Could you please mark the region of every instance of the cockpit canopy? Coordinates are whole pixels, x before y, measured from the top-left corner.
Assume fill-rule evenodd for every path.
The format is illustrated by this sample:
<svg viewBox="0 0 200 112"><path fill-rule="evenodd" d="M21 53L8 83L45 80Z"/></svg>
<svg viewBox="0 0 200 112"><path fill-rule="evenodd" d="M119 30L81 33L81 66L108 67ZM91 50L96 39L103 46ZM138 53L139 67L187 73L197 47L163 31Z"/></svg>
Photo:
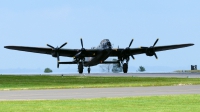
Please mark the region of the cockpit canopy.
<svg viewBox="0 0 200 112"><path fill-rule="evenodd" d="M111 49L112 47L112 45L110 41L108 40L110 39L105 39L103 40L102 40L99 47L102 48L107 49Z"/></svg>

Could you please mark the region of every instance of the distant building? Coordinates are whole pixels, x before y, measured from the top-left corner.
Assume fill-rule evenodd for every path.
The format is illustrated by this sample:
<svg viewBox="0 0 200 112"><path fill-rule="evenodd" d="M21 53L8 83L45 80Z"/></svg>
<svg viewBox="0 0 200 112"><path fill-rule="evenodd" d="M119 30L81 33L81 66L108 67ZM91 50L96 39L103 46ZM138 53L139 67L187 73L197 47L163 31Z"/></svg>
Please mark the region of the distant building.
<svg viewBox="0 0 200 112"><path fill-rule="evenodd" d="M191 70L197 70L197 65L191 65Z"/></svg>

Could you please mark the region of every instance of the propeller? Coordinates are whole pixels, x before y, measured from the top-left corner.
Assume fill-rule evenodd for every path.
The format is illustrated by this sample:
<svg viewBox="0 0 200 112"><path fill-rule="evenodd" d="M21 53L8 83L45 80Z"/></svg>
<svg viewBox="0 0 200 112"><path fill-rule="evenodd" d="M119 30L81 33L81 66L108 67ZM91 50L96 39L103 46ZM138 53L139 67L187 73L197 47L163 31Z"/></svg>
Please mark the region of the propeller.
<svg viewBox="0 0 200 112"><path fill-rule="evenodd" d="M67 43L67 42L63 44L59 47L56 47L56 48L48 44L46 45L51 48L52 48L52 49L54 52L52 54L53 57L57 57L57 68L59 68L59 60L60 62L59 54L59 50L64 47Z"/></svg>
<svg viewBox="0 0 200 112"><path fill-rule="evenodd" d="M159 40L159 38L157 39L156 40L153 45L153 46L148 47L150 48L146 47L142 47L140 48L147 49L146 54L149 56L153 56L154 55L157 60L158 58L158 57L156 53L155 52L155 48L154 48L157 43Z"/></svg>
<svg viewBox="0 0 200 112"><path fill-rule="evenodd" d="M125 49L126 54L127 54L132 57L133 60L135 60L134 56L132 54L131 56L130 48L134 40L135 39L132 39L129 45L130 46Z"/></svg>
<svg viewBox="0 0 200 112"><path fill-rule="evenodd" d="M158 59L157 54L156 56L155 49L154 48L158 41L159 41L159 37L155 42L153 46L152 47L154 51L154 55L156 59Z"/></svg>
<svg viewBox="0 0 200 112"><path fill-rule="evenodd" d="M74 57L75 58L79 57L79 59L81 55L82 56L84 54L85 50L83 43L82 37L80 40L81 42L81 47L82 47L79 51Z"/></svg>

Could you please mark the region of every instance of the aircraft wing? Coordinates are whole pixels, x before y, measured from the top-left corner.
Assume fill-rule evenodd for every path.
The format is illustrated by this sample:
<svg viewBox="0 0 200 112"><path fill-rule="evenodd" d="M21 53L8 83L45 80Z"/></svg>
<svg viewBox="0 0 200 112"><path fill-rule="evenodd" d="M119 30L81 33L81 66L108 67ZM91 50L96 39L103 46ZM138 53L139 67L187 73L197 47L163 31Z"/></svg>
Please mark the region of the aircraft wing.
<svg viewBox="0 0 200 112"><path fill-rule="evenodd" d="M162 51L175 49L187 47L195 45L193 44L179 44L177 45L172 45L164 46L160 46L154 47L156 52Z"/></svg>
<svg viewBox="0 0 200 112"><path fill-rule="evenodd" d="M5 46L4 48L15 50L30 52L44 54L52 55L53 51L54 52L52 48L37 47L33 47L19 46ZM78 53L80 49L59 49L59 56L73 57ZM101 50L90 49L86 49L86 51L85 56L88 57L94 57L96 53L97 55L98 51L100 51Z"/></svg>
<svg viewBox="0 0 200 112"><path fill-rule="evenodd" d="M44 54L52 55L53 51L54 52L52 48L36 47L17 46L5 46L4 48L15 50L30 52ZM194 45L195 44L179 44L175 45L159 46L154 47L154 50L155 52L169 50L180 48L186 47ZM59 49L59 56L73 57L78 53L80 49ZM128 54L130 55L134 55L146 53L149 47L142 47L138 48L131 48L128 50ZM93 57L99 53L102 50L100 49L84 49L86 50L85 53L85 57ZM122 52L126 49L113 49L110 55L111 56L116 57L114 56L119 56L123 55Z"/></svg>
<svg viewBox="0 0 200 112"><path fill-rule="evenodd" d="M190 44L183 44L171 45L161 46L157 46L153 48L155 52L163 51L168 50L176 49L180 48L187 47L194 45L195 44L188 43ZM141 47L137 48L130 48L128 51L128 52L130 55L134 55L146 53L149 47ZM117 56L124 55L122 54L123 52L124 51L127 49L113 49L113 50L110 56Z"/></svg>

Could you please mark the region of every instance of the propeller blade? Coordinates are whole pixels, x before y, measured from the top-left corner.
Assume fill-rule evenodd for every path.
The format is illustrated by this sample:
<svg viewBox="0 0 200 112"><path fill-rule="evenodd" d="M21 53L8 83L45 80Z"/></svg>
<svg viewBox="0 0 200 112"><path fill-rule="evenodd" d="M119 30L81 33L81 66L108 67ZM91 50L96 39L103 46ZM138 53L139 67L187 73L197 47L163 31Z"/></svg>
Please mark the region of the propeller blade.
<svg viewBox="0 0 200 112"><path fill-rule="evenodd" d="M59 53L57 51L57 68L59 68L59 61L60 61L59 57Z"/></svg>
<svg viewBox="0 0 200 112"><path fill-rule="evenodd" d="M155 42L153 46L154 47L157 43L159 39L159 37Z"/></svg>
<svg viewBox="0 0 200 112"><path fill-rule="evenodd" d="M59 68L59 62L57 62L57 68Z"/></svg>
<svg viewBox="0 0 200 112"><path fill-rule="evenodd" d="M158 59L157 54L156 56L156 52L154 55L156 59Z"/></svg>
<svg viewBox="0 0 200 112"><path fill-rule="evenodd" d="M57 61L59 62L60 61L59 57L59 53L57 51Z"/></svg>
<svg viewBox="0 0 200 112"><path fill-rule="evenodd" d="M83 41L81 37L81 45L83 49Z"/></svg>
<svg viewBox="0 0 200 112"><path fill-rule="evenodd" d="M131 56L134 61L135 59L133 55L132 54Z"/></svg>
<svg viewBox="0 0 200 112"><path fill-rule="evenodd" d="M48 44L47 45L47 46L53 49L54 49L54 47Z"/></svg>
<svg viewBox="0 0 200 112"><path fill-rule="evenodd" d="M75 58L79 57L79 55L83 52L81 51L74 56Z"/></svg>
<svg viewBox="0 0 200 112"><path fill-rule="evenodd" d="M67 43L68 42L64 43L65 44L61 45L59 49L60 49L66 45Z"/></svg>
<svg viewBox="0 0 200 112"><path fill-rule="evenodd" d="M58 55L57 58L58 63L60 60Z"/></svg>
<svg viewBox="0 0 200 112"><path fill-rule="evenodd" d="M134 39L132 39L129 45L129 49L131 47L133 40Z"/></svg>

